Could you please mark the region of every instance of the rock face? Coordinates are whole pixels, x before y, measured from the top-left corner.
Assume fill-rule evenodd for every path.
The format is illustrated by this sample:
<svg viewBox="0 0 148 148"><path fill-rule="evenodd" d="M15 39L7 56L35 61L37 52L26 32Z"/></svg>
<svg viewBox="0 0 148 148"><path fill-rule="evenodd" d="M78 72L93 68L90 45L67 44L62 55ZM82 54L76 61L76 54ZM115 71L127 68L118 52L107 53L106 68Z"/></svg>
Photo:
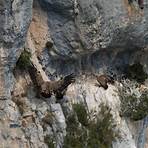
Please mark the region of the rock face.
<svg viewBox="0 0 148 148"><path fill-rule="evenodd" d="M40 6L41 4L43 10L47 12L48 20L48 25L50 33L54 43L55 47L60 55L64 58L71 57L89 52L93 52L100 49L105 48L129 48L129 46L134 48L143 47L147 42L147 36L144 31L147 31L147 20L148 15L146 7L143 12L135 6L135 13L127 9L130 7L127 0L113 0L109 1L97 0L88 1L80 0L66 0L64 1L46 0L44 1L40 1ZM141 14L144 13L144 15Z"/></svg>
<svg viewBox="0 0 148 148"><path fill-rule="evenodd" d="M127 64L139 61L144 65L145 71L148 71L147 49L148 39L148 2L144 0L144 10L139 9L138 4L134 1L130 6L127 0L50 0L22 0L1 0L0 5L0 95L0 140L3 147L26 148L31 147L36 148L40 147L44 148L49 147L50 140L53 142L56 148L61 148L66 134L66 116L71 110L71 103L84 101L88 109L96 109L101 102L105 102L111 107L114 118L121 132L122 140L113 143L113 148L140 148L147 147L147 128L148 122L147 118L138 122L132 122L119 116L120 101L117 92L117 86L109 85L107 90L95 86L95 80L91 78L89 79L85 78L85 73L98 72L107 72L112 71L118 74L122 73ZM44 80L53 79L59 79L60 76L71 73L84 73L77 82L69 87L66 94L61 102L57 103L55 98L46 99L36 98L32 82L29 74L16 71L14 76L13 70L20 55L24 47L24 43L26 48L29 48L32 55L32 61L41 74ZM50 136L54 139L49 139Z"/></svg>
<svg viewBox="0 0 148 148"><path fill-rule="evenodd" d="M148 29L147 24L148 16L147 3L145 0L144 10L139 9L138 5L135 1L132 5L129 5L128 0L117 0L107 1L97 0L89 1L79 0L51 1L46 0L44 1L34 1L33 20L30 27L30 32L34 43L38 53L43 66L46 68L47 72L51 74L64 74L72 72L91 71L100 71L103 67L103 69L107 69L109 67L123 67L127 64L130 63L133 58L135 53L147 45L148 40L147 37L147 33L146 33ZM50 49L45 47L47 41L51 42L53 46ZM58 65L64 65L66 69L60 68L62 67Z"/></svg>
<svg viewBox="0 0 148 148"><path fill-rule="evenodd" d="M23 47L28 29L31 19L32 5L32 1L30 0L25 1L17 0L13 1L9 0L6 1L2 0L0 3L0 23L1 21L0 30L1 30L0 35L0 70L1 68L0 77L1 83L4 88L0 88L1 91L0 96L10 95L10 90L8 90L11 86L12 80L11 71L12 73L12 67L14 67L17 60L22 50L21 50ZM3 89L7 88L7 90L5 90Z"/></svg>

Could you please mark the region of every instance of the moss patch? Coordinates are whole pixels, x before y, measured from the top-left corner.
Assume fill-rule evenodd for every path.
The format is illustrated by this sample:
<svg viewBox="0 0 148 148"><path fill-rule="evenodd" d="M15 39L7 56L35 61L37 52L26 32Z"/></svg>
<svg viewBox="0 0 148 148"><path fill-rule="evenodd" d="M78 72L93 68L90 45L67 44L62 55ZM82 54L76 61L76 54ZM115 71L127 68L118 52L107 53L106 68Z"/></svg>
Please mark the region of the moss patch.
<svg viewBox="0 0 148 148"><path fill-rule="evenodd" d="M24 70L28 69L31 65L31 59L30 61L31 55L31 53L25 49L24 50L21 54L18 60L16 66L17 64L17 66L20 70Z"/></svg>

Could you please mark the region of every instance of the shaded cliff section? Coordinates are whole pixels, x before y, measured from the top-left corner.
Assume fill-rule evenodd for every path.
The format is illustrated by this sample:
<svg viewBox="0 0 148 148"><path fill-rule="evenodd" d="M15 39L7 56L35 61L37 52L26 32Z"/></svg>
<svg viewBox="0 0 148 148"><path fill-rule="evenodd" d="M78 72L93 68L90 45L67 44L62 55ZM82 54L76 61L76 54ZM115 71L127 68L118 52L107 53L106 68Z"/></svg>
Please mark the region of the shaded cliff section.
<svg viewBox="0 0 148 148"><path fill-rule="evenodd" d="M32 22L30 26L30 31L31 39L34 44L38 58L44 69L51 79L55 75L61 75L70 74L71 72L82 73L100 72L113 71L117 72L119 70L124 71L128 64L134 63L135 59L147 65L147 61L143 61L143 57L139 56L140 55L144 56L144 60L147 52L147 48L146 48L148 40L147 37L147 32L148 28L147 26L148 16L147 5L146 1L144 10L139 9L137 5L133 6L129 5L128 0L121 0L103 1L99 0L99 1L94 0L90 2L91 1L76 0L68 1L45 1L35 0L33 8L33 18ZM46 43L50 43L51 47L47 47Z"/></svg>

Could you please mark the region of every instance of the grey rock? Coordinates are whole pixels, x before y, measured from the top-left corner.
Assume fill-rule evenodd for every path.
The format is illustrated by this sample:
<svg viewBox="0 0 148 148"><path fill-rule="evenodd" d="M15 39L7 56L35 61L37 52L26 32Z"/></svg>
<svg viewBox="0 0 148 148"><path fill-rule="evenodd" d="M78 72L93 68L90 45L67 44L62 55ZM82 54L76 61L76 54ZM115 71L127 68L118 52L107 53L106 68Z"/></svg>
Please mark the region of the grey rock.
<svg viewBox="0 0 148 148"><path fill-rule="evenodd" d="M52 40L53 45L52 52L47 49L43 49L43 51L39 57L40 62L48 75L51 79L58 78L62 75L74 72L99 72L103 73L108 71L108 67L114 69L122 71L124 67L135 59L141 60L147 72L148 72L147 51L142 52L142 56L136 56L136 52L147 46L148 42L148 10L146 7L148 3L146 1L145 4L144 14L142 17L140 9L136 15L130 17L127 11L127 5L121 0L48 0L34 0L34 4L33 9L38 11L41 6L41 12L46 13L48 30L47 37L48 35L52 38L46 41ZM88 109L96 109L101 101L107 102L112 107L113 113L117 116L116 120L120 120L120 128L124 134L129 134L123 136L124 139L122 143L118 142L114 144L114 148L119 147L123 148L128 146L130 148L135 147L136 140L132 138L132 133L135 133L127 126L132 124L126 123L125 120L120 119L118 111L119 106L118 96L111 95L113 92L114 87L110 86L106 92L101 88L96 88L92 83L81 80L74 88L70 87L69 89L76 91L70 96L66 95L68 103L61 99L60 104L55 102L55 98L53 97L46 101L41 98L37 99L28 95L27 100L28 109L26 113L34 111L35 115L23 116L19 113L17 104L11 101L13 86L16 83L13 74L13 69L23 49L32 16L32 4L33 0L1 0L0 5L0 85L0 132L3 128L3 132L0 135L0 141L6 143L6 147L10 147L7 143L7 139L11 139L16 144L21 143L18 147L25 147L25 145L36 148L41 147L46 147L44 140L45 135L52 135L55 139L57 148L61 148L66 134L66 123L64 113L68 113L72 110L69 101L72 97L72 102L83 102L87 105ZM48 111L52 112L54 116L52 125L46 125L46 129L43 129L43 119ZM14 132L13 132L8 128L11 123L21 123L22 120L26 123L20 128L13 128ZM137 129L141 127L142 135L146 130L145 126L148 124L144 124L144 128L140 125ZM40 12L40 18L45 17ZM37 1L40 5L34 5ZM144 136L141 136L143 142Z"/></svg>
<svg viewBox="0 0 148 148"><path fill-rule="evenodd" d="M51 111L53 112L54 116L54 123L52 127L53 128L53 132L57 134L55 134L56 140L57 148L62 146L63 145L64 137L65 135L66 137L66 124L65 117L64 115L61 107L60 104L51 104Z"/></svg>
<svg viewBox="0 0 148 148"><path fill-rule="evenodd" d="M58 51L58 55L65 56L62 58L70 57L76 53L77 48L79 48L78 55L80 55L80 53L91 52L104 48L129 48L129 44L133 47L142 47L148 43L145 31L147 31L147 23L148 13L146 7L144 10L144 16L139 16L139 17L135 15L135 19L131 20L127 12L127 6L120 0L113 0L109 1L95 0L90 1L86 0L87 1L81 0L66 0L62 1L48 0L39 1L42 9L46 11L48 15L49 28L51 36ZM77 16L73 13L76 7L79 11ZM73 12L72 14L69 12Z"/></svg>
<svg viewBox="0 0 148 148"><path fill-rule="evenodd" d="M36 105L34 104L32 104L31 107L34 112L36 109Z"/></svg>
<svg viewBox="0 0 148 148"><path fill-rule="evenodd" d="M0 66L1 70L0 74L1 84L3 84L3 90L1 93L3 92L3 94L0 94L0 96L6 96L6 98L10 98L10 93L12 89L14 80L13 82L12 68L14 67L17 60L19 56L22 51L25 41L29 25L31 20L32 14L32 0L22 1L24 0L18 0L14 1L8 0L4 1L2 0L0 4L0 23L1 21L0 30L1 30L0 35ZM4 82L1 81L3 80Z"/></svg>
<svg viewBox="0 0 148 148"><path fill-rule="evenodd" d="M148 17L147 2L145 2L145 7L143 12L134 4L136 10L131 16L128 11L129 5L120 0L91 0L93 1L85 0L69 0L65 1L43 0L44 1L38 0L39 4L41 7L42 11L46 12L48 21L48 26L49 32L54 44L52 53L54 52L54 56L45 50L43 52L40 60L42 64L45 68L50 77L57 74L65 74L74 72L78 73L82 71L87 72L98 72L102 69L108 69L109 67L113 67L113 69L121 69L122 72L125 69L126 65L130 63L131 59L133 60L134 54L139 50L147 46L148 42L147 36L148 26L147 28ZM35 11L39 9L38 7L34 6ZM74 12L77 11L77 14Z"/></svg>

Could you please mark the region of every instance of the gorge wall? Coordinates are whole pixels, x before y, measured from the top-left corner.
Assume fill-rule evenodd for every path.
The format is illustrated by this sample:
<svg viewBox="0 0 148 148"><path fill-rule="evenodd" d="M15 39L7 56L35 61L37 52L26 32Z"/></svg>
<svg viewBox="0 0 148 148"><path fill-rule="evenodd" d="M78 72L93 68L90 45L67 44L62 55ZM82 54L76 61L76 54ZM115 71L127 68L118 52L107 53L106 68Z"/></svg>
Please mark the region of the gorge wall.
<svg viewBox="0 0 148 148"><path fill-rule="evenodd" d="M0 140L3 147L12 147L16 148L39 147L48 147L44 140L47 135L55 136L55 144L57 148L62 146L63 140L66 133L66 125L65 116L62 110L71 110L71 103L84 101L90 110L96 108L101 102L105 102L111 106L112 111L122 135L122 141L118 141L113 144L113 148L140 148L147 147L148 142L146 138L148 134L147 131L147 119L141 121L132 123L129 121L120 117L119 112L120 101L116 91L116 86L109 86L109 90L105 91L101 88L95 87L95 80L90 81L89 79L85 78L85 74L96 73L112 72L116 74L121 74L129 63L140 61L143 65L147 73L148 71L147 49L148 39L148 1L144 0L144 10L139 9L138 5L135 1L131 7L126 0L48 0L12 0L2 0L0 4L0 55ZM41 73L45 80L49 78L56 79L62 76L73 72L78 75L81 74L83 78L78 79L75 84L70 86L65 97L68 98L68 102L64 102L56 103L54 97L47 100L37 99L34 93L31 80L28 73L23 73L18 72L14 75L13 70L20 55L24 47L29 49L32 54L32 59L31 59ZM46 124L46 130L44 130L43 123L43 119L48 115L48 111L54 113L54 120L52 125ZM23 103L23 115L21 112L16 100L21 100ZM50 47L46 48L46 43L49 43Z"/></svg>
<svg viewBox="0 0 148 148"><path fill-rule="evenodd" d="M113 1L103 1L95 0L93 1L52 1L42 1L34 2L34 18L32 22L31 29L31 33L36 44L36 48L40 54L39 58L47 72L51 74L63 74L73 72L82 72L80 71L91 72L99 71L102 69L106 69L110 67L114 67L116 69L122 69L121 67L131 62L134 57L133 55L142 49L147 45L147 4L145 0L145 8L143 12L136 3L131 10L127 0ZM43 31L44 29L44 37L40 37L40 33L32 33L35 32L32 28L38 28ZM52 43L52 48L49 49L45 48L45 39ZM60 68L61 63L65 68ZM41 13L44 17L40 17ZM44 22L44 26L43 24L39 22ZM147 52L142 50L141 52Z"/></svg>

